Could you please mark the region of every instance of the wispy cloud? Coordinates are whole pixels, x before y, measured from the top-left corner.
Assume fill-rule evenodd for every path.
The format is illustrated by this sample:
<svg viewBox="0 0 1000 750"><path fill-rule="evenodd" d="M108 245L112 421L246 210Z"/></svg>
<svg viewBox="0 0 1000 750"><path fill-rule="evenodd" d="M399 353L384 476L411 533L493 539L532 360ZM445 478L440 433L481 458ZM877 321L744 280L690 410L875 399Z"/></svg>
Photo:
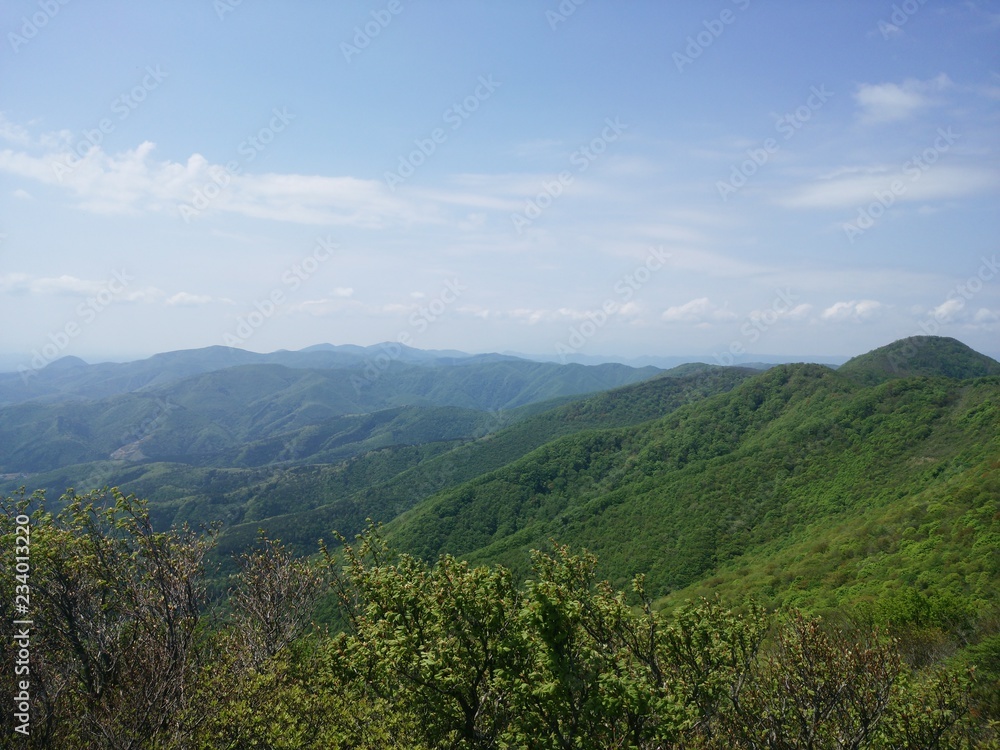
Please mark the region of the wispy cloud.
<svg viewBox="0 0 1000 750"><path fill-rule="evenodd" d="M854 94L854 98L859 107L859 119L866 124L877 124L904 120L909 118L921 110L935 103L933 95L949 88L953 85L949 77L943 72L934 78L924 81L913 79L906 79L902 84L890 83L873 84L861 83Z"/></svg>
<svg viewBox="0 0 1000 750"><path fill-rule="evenodd" d="M21 273L0 274L0 293L12 295L36 295L63 296L83 298L109 294L109 287L114 286L113 290L116 299L123 301L140 302L152 302L163 298L163 292L155 287L136 288L120 283L111 284L108 279L85 279L66 274L55 277L42 277ZM112 279L120 275L114 274Z"/></svg>
<svg viewBox="0 0 1000 750"><path fill-rule="evenodd" d="M781 205L791 208L850 208L869 203L876 198L878 193L892 192L892 202L933 200L951 198L973 194L1000 184L1000 173L992 169L967 165L937 165L922 172L917 164L909 167L905 165L901 168L881 166L845 169L832 176L801 185L778 200ZM893 184L901 185L902 189L894 190Z"/></svg>
<svg viewBox="0 0 1000 750"><path fill-rule="evenodd" d="M182 306L186 307L203 306L216 301L216 298L210 295L199 295L183 291L174 294L166 298L165 303L169 306Z"/></svg>
<svg viewBox="0 0 1000 750"><path fill-rule="evenodd" d="M179 214L181 204L195 206L197 215L223 212L258 218L307 224L377 227L390 223L428 222L430 212L391 194L379 180L311 175L230 173L221 165L210 164L201 154L193 154L183 163L154 159L155 144L147 141L132 149L110 155L97 145L81 156L64 148L37 156L23 149L0 150L0 171L64 189L75 196L79 207L90 212L109 214L152 212ZM5 121L0 126L7 128L6 139L24 147L30 136ZM212 196L201 208L198 195Z"/></svg>

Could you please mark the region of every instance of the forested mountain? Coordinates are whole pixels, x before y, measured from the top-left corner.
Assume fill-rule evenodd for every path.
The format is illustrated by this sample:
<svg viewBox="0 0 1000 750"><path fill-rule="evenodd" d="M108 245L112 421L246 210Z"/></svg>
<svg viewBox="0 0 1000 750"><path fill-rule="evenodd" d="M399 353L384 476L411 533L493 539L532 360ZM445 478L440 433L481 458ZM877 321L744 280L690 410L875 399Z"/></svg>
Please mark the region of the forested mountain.
<svg viewBox="0 0 1000 750"><path fill-rule="evenodd" d="M840 367L839 371L866 385L877 384L891 379L915 376L941 376L958 379L981 377L989 375L1000 375L1000 363L971 349L953 338L926 336L914 336L879 348L851 359Z"/></svg>
<svg viewBox="0 0 1000 750"><path fill-rule="evenodd" d="M528 549L545 547L549 538L597 552L610 578L620 584L636 572L646 572L651 590L664 593L690 584L764 545L776 550L864 512L994 483L1000 449L999 377L960 381L943 378L906 378L867 388L838 373L817 365L783 365L742 383L730 392L685 406L661 419L630 428L594 430L559 439L498 470L432 498L396 521L391 539L402 548L431 560L443 551L516 567L526 564ZM991 514L981 508L987 528L992 528Z"/></svg>
<svg viewBox="0 0 1000 750"><path fill-rule="evenodd" d="M315 548L316 541L335 529L350 534L362 529L367 516L387 520L434 493L501 467L558 436L601 427L633 425L659 417L680 406L732 388L756 371L703 365L678 368L646 381L560 404L547 401L512 409L487 412L447 407L400 407L367 414L344 416L211 455L208 467L187 463L124 459L71 466L33 476L33 486L47 488L56 497L64 488L119 485L150 500L154 520L162 527L172 523L225 521L220 550L236 550L251 542L261 526L305 553ZM25 482L20 478L9 481L10 486Z"/></svg>
<svg viewBox="0 0 1000 750"><path fill-rule="evenodd" d="M157 695L175 737L197 737L207 746L254 746L257 737L295 736L299 746L391 747L399 731L422 747L568 746L560 737L588 737L592 747L835 747L848 732L857 748L989 748L1000 702L1000 364L953 340L919 336L858 356L837 370L817 364L778 365L762 371L693 364L660 373L436 355L423 362L393 362L359 386L359 368L298 368L272 362L238 364L95 400L42 398L0 408L5 466L51 466L49 471L7 482L49 489L51 515L36 511L45 610L54 635L91 619L101 625L72 644L52 635L44 646L67 666L51 674L53 688L92 656L97 670L110 638L129 651L128 664L155 663L163 623L209 641L169 658L191 668ZM156 682L157 674L133 667L105 676L118 692L77 684L73 696L103 707L108 724L79 730L155 733L112 697ZM148 508L111 491L54 499L66 488L117 486L148 500ZM211 593L226 600L214 625L200 624ZM44 709L68 722L74 706L56 694ZM62 602L60 587L70 573L83 595ZM218 533L160 530L218 522ZM308 629L311 612L341 636ZM186 614L157 613L169 594ZM137 419L123 442L114 433ZM799 737L784 746L765 739Z"/></svg>
<svg viewBox="0 0 1000 750"><path fill-rule="evenodd" d="M659 372L653 368L635 369L619 365L562 365L487 357L435 358L428 364L410 364L388 359L346 368L304 369L277 364L241 364L176 379L162 385L151 385L149 359L141 363L143 375L127 381L134 390L98 399L36 399L0 408L0 472L40 472L111 457L179 461L196 465L211 464L255 441L266 440L346 415L365 414L401 406L448 407L486 411L508 410L549 399L595 392L646 379ZM91 367L61 367L53 363L59 378L81 371L65 390L87 391L94 376ZM217 365L231 354L210 349L208 358L195 358L201 366ZM306 359L340 353L305 352Z"/></svg>
<svg viewBox="0 0 1000 750"><path fill-rule="evenodd" d="M384 369L388 362L441 366L517 360L503 355L471 355L455 351L427 351L387 342L369 347L322 344L295 351L284 350L270 353L257 353L230 347L218 346L162 353L143 360L121 363L88 364L77 357L63 357L43 366L43 362L25 363L16 372L0 373L0 405L36 400L49 401L81 398L94 399L156 387L195 375L243 365L275 364L297 369L358 368L366 378Z"/></svg>

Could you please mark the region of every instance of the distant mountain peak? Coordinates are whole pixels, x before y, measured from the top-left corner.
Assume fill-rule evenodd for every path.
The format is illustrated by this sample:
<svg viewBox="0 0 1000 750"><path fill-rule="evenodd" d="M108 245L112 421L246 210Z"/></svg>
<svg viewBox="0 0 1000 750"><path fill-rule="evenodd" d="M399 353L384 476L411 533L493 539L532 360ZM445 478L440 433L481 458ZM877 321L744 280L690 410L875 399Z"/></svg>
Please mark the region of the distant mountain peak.
<svg viewBox="0 0 1000 750"><path fill-rule="evenodd" d="M64 370L89 366L87 362L76 356L68 355L55 360L48 364L45 369L52 370Z"/></svg>
<svg viewBox="0 0 1000 750"><path fill-rule="evenodd" d="M936 376L962 379L996 375L1000 375L1000 362L976 351L954 338L935 336L915 336L902 339L853 358L839 368L839 372L863 384L872 385L898 378L917 376Z"/></svg>

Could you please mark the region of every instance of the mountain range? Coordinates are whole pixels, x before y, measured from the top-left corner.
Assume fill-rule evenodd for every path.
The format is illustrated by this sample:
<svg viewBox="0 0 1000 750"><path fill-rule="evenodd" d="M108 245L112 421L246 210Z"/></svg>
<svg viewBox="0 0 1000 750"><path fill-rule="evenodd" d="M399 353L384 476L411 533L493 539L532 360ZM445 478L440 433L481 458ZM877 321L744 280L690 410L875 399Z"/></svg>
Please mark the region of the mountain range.
<svg viewBox="0 0 1000 750"><path fill-rule="evenodd" d="M26 381L16 374L0 380L0 465L8 491L24 483L58 496L65 488L117 485L149 499L157 524L223 522L219 559L252 544L260 528L306 555L333 530L357 534L369 518L384 522L399 548L430 559L443 551L524 569L529 551L555 539L597 551L609 577L619 583L643 571L659 594L718 587L736 590L748 579L732 571L762 569L782 558L781 575L760 581L754 593L837 603L845 587L855 594L889 584L876 575L863 586L849 577L838 585L803 574L796 593L779 584L790 571L818 566L817 558L784 559L866 519L902 518L936 498L978 497L997 482L1000 364L951 338L913 337L856 357L837 369L818 364L784 364L764 370L691 363L668 370L532 362L508 356L325 345L296 352L261 354L219 347L165 354L133 363L90 365L72 359L56 361ZM830 576L846 576L842 563L825 558ZM987 512L970 500L969 513ZM963 538L975 547L978 533Z"/></svg>

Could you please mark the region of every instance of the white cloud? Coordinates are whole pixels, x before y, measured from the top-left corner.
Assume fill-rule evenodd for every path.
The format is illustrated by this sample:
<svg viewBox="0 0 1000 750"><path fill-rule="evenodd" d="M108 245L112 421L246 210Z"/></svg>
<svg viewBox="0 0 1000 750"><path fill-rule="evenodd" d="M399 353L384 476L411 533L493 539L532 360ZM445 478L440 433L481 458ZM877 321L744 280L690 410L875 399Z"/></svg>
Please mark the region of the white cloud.
<svg viewBox="0 0 1000 750"><path fill-rule="evenodd" d="M31 283L31 292L66 295L81 296L96 294L106 286L106 282L80 279L73 276L64 274L58 277L44 278L37 278Z"/></svg>
<svg viewBox="0 0 1000 750"><path fill-rule="evenodd" d="M50 133L45 133L37 137L24 127L8 120L4 114L0 111L0 140L25 148L56 148L66 145L72 137L72 133L68 129Z"/></svg>
<svg viewBox="0 0 1000 750"><path fill-rule="evenodd" d="M569 308L561 308L558 310L554 310L542 308L535 309L531 308L516 308L505 313L506 318L507 317L534 325L540 322L550 322L561 319L578 320L586 317L585 312L573 310Z"/></svg>
<svg viewBox="0 0 1000 750"><path fill-rule="evenodd" d="M640 313L640 308L634 303L628 303L623 305L618 305L611 310L610 314L602 308L580 309L569 307L562 307L557 309L541 308L517 308L506 311L492 311L489 315L517 320L533 325L542 322L574 322L598 319L604 316L615 318L633 318Z"/></svg>
<svg viewBox="0 0 1000 750"><path fill-rule="evenodd" d="M0 291L18 294L24 293L57 295L84 296L96 294L106 287L107 281L85 280L66 274L55 277L32 277L26 274L18 273L0 274Z"/></svg>
<svg viewBox="0 0 1000 750"><path fill-rule="evenodd" d="M389 305L382 307L370 306L344 296L333 296L324 298L305 300L301 302L284 306L281 314L288 314L305 313L314 317L320 317L340 314L346 311L360 312L369 315L374 315L399 312L409 309L402 305Z"/></svg>
<svg viewBox="0 0 1000 750"><path fill-rule="evenodd" d="M149 303L156 302L164 297L164 292L156 287L144 287L146 288L135 290L127 290L115 298L123 301L130 302ZM232 300L222 299L222 301L232 304Z"/></svg>
<svg viewBox="0 0 1000 750"><path fill-rule="evenodd" d="M964 308L965 304L963 300L954 298L946 301L932 310L932 314L938 321L945 322L952 322Z"/></svg>
<svg viewBox="0 0 1000 750"><path fill-rule="evenodd" d="M942 73L934 78L924 81L913 79L907 79L902 83L860 84L854 95L855 100L860 108L859 117L863 123L872 124L897 121L907 119L922 109L935 103L932 94L942 91L952 86L952 82L946 74Z"/></svg>
<svg viewBox="0 0 1000 750"><path fill-rule="evenodd" d="M381 181L354 178L293 174L230 174L222 166L211 164L199 154L193 154L183 163L153 159L155 145L147 140L134 149L110 155L98 147L92 147L81 157L65 148L39 156L9 149L0 151L0 170L69 191L76 197L79 207L97 213L164 212L183 216L181 206L185 204L188 218L219 212L297 223L377 227L393 221L430 221L433 212L415 206L393 195ZM18 130L10 137L22 139Z"/></svg>
<svg viewBox="0 0 1000 750"><path fill-rule="evenodd" d="M354 289L350 287L337 287L332 292L335 297L347 298L353 296L354 292Z"/></svg>
<svg viewBox="0 0 1000 750"><path fill-rule="evenodd" d="M833 176L799 186L780 200L780 204L790 208L859 208L875 202L891 206L898 202L908 202L952 198L979 192L993 187L1000 183L1000 176L993 170L973 166L933 165L924 170L909 162L900 169L891 170L885 167L847 170L840 170Z"/></svg>
<svg viewBox="0 0 1000 750"><path fill-rule="evenodd" d="M30 278L28 275L21 273L9 273L5 274L0 274L0 292L9 293L20 293L30 290L28 289Z"/></svg>
<svg viewBox="0 0 1000 750"><path fill-rule="evenodd" d="M198 295L182 291L171 296L166 299L166 304L170 306L200 306L208 304L214 301L213 297L209 295Z"/></svg>
<svg viewBox="0 0 1000 750"><path fill-rule="evenodd" d="M134 302L151 302L162 298L164 292L154 287L136 289L120 281L121 274L112 274L109 278L99 280L83 279L67 274L56 277L35 277L22 273L0 274L0 293L89 297L112 294L116 300ZM122 274L127 278L127 271Z"/></svg>
<svg viewBox="0 0 1000 750"><path fill-rule="evenodd" d="M678 323L707 323L734 319L739 316L725 308L721 308L714 304L706 297L702 297L690 301L682 305L670 307L661 314L663 321Z"/></svg>
<svg viewBox="0 0 1000 750"><path fill-rule="evenodd" d="M868 320L877 316L884 306L880 302L873 300L850 300L837 302L824 310L820 316L825 320L835 322L858 322Z"/></svg>
<svg viewBox="0 0 1000 750"><path fill-rule="evenodd" d="M33 140L28 130L19 125L10 121L0 112L0 139L24 147L33 145Z"/></svg>
<svg viewBox="0 0 1000 750"><path fill-rule="evenodd" d="M467 305L456 308L456 312L467 315L484 319L489 319L492 313L489 309L474 305Z"/></svg>
<svg viewBox="0 0 1000 750"><path fill-rule="evenodd" d="M779 319L802 320L807 319L813 308L811 304L803 303L791 308L777 302L773 306L751 311L747 317L752 321L762 321L768 324L772 323Z"/></svg>
<svg viewBox="0 0 1000 750"><path fill-rule="evenodd" d="M974 322L978 324L987 324L1000 323L1000 310L993 310L986 308L980 308L975 314L973 318Z"/></svg>

